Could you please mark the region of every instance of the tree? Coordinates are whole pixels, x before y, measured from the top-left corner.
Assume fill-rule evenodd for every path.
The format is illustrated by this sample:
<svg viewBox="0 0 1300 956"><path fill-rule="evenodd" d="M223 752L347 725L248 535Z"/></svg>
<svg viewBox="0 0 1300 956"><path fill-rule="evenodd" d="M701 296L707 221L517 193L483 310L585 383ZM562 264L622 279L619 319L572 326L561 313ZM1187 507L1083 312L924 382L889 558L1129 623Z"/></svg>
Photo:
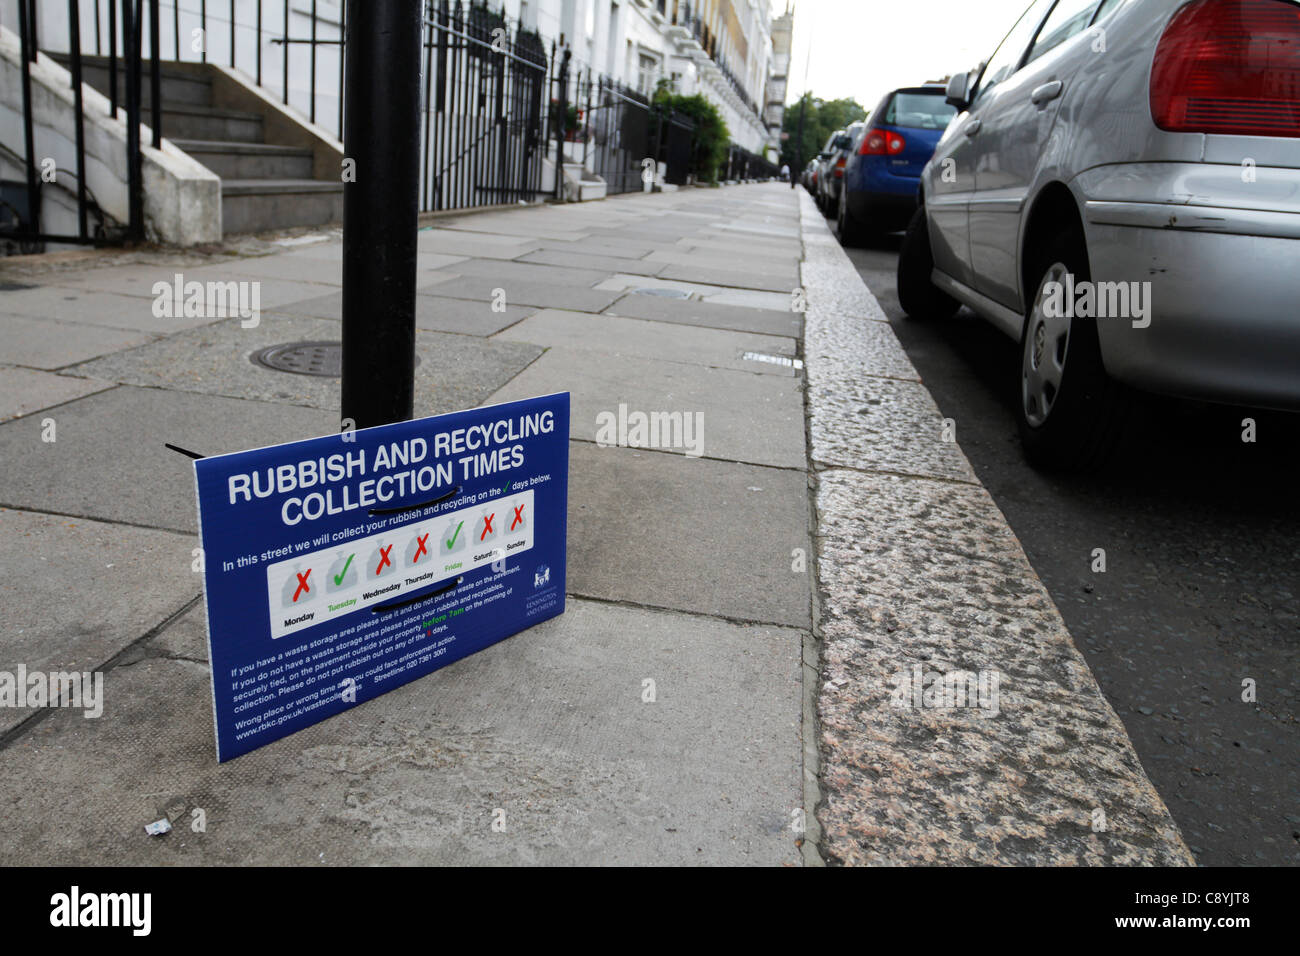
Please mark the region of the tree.
<svg viewBox="0 0 1300 956"><path fill-rule="evenodd" d="M817 154L833 132L865 119L869 112L854 99L847 98L825 101L815 97L810 93L805 93L801 100L787 107L784 114L783 129L788 136L783 143L781 161L790 166L795 175ZM799 140L800 118L801 110L805 108L802 145Z"/></svg>

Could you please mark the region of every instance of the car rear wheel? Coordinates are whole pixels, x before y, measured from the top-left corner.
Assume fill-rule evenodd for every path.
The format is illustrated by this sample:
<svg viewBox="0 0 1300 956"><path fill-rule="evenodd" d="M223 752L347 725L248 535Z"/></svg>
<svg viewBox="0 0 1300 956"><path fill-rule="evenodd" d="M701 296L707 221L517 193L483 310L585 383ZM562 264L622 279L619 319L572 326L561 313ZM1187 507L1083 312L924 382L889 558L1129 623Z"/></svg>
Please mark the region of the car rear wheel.
<svg viewBox="0 0 1300 956"><path fill-rule="evenodd" d="M1107 375L1102 361L1095 319L1070 316L1074 309L1056 307L1066 304L1051 284L1065 284L1067 275L1073 275L1075 287L1090 280L1086 248L1079 237L1064 235L1050 241L1040 253L1030 274L1038 277L1022 331L1018 423L1025 454L1033 466L1053 470L1082 471L1101 467L1110 456L1120 435L1129 406L1128 390Z"/></svg>
<svg viewBox="0 0 1300 956"><path fill-rule="evenodd" d="M943 319L952 317L960 307L960 303L934 286L931 280L934 264L928 232L928 225L924 208L919 208L914 214L906 232L900 252L897 276L897 287L901 308L913 319Z"/></svg>

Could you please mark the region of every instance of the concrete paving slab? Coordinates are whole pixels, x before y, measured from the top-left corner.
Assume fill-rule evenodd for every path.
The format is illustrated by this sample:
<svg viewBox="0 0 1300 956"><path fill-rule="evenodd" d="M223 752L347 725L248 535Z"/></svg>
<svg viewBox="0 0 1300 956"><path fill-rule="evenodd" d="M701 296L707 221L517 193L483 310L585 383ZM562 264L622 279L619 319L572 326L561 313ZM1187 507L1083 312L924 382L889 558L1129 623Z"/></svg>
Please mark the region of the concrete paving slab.
<svg viewBox="0 0 1300 956"><path fill-rule="evenodd" d="M0 421L25 416L80 397L112 387L113 383L101 380L52 374L44 371L0 365Z"/></svg>
<svg viewBox="0 0 1300 956"><path fill-rule="evenodd" d="M1121 723L1103 696L1001 514L984 489L918 479L830 471L820 476L823 684L820 696L825 804L819 813L828 858L837 863L877 865L1191 865L1192 859L1173 820L1145 775ZM924 687L945 675L984 675L980 691L964 701L913 695L918 673ZM1105 828L1093 826L1097 809L1105 811Z"/></svg>
<svg viewBox="0 0 1300 956"><path fill-rule="evenodd" d="M689 434L699 453L706 457L803 470L806 464L802 383L798 380L695 365L649 361L645 357L553 347L490 398L492 404L562 391L571 391L570 438L591 442L609 441L607 422L619 419L621 405L629 413L678 413L684 418L680 435L685 438L685 415L696 425ZM755 420L763 423L761 430L754 427Z"/></svg>
<svg viewBox="0 0 1300 956"><path fill-rule="evenodd" d="M569 592L580 596L676 609L740 620L810 627L810 583L808 574L792 571L794 549L808 549L808 492L805 472L688 458L680 454L597 447L576 441L570 445Z"/></svg>
<svg viewBox="0 0 1300 956"><path fill-rule="evenodd" d="M652 243L642 240L614 237L602 237L597 239L564 242L552 240L541 240L538 251L545 250L584 255L595 255L640 260L659 247Z"/></svg>
<svg viewBox="0 0 1300 956"><path fill-rule="evenodd" d="M789 291L782 293L744 289L735 289L722 286L689 282L684 280L620 273L612 276L597 285L597 289L619 290L635 292L644 289L662 289L684 292L703 302L722 305L729 305L783 312L790 311L793 301L793 291L796 286L792 284Z"/></svg>
<svg viewBox="0 0 1300 956"><path fill-rule="evenodd" d="M665 265L660 262L653 262L607 255L571 252L554 249L542 249L522 257L518 261L583 269L602 270L606 273L627 273L645 276L653 276Z"/></svg>
<svg viewBox="0 0 1300 956"><path fill-rule="evenodd" d="M208 316L195 317L154 315L152 296L138 296L64 286L48 285L32 289L5 293L3 305L7 313L106 329L164 334L203 326L217 320ZM96 270L111 273L115 269ZM165 270L156 270L161 276Z"/></svg>
<svg viewBox="0 0 1300 956"><path fill-rule="evenodd" d="M592 312L599 312L618 299L620 293L535 281L507 281L491 277L463 276L425 288L440 296L489 302L500 299L499 289L506 289L505 304L532 306L540 308L556 308Z"/></svg>
<svg viewBox="0 0 1300 956"><path fill-rule="evenodd" d="M230 293L209 288L208 283L256 282L260 308L264 310L288 303L318 296L341 284L341 279L323 268L316 280L308 281L276 278L240 271L245 258L232 257L229 261L196 267L183 267L146 265L86 271L78 274L60 274L57 287L118 294L145 300L144 309L152 316L155 283L162 282L175 286L178 274L183 284L194 282L203 283L209 317L202 319L205 323L221 317L214 312ZM167 318L154 321L169 323L150 330L167 332L186 327L176 319ZM190 324L202 324L191 318ZM324 276L330 281L318 281Z"/></svg>
<svg viewBox="0 0 1300 956"><path fill-rule="evenodd" d="M798 285L798 274L795 268L723 269L705 265L670 265L660 272L661 277L691 282L708 283L732 288L760 290L787 294Z"/></svg>
<svg viewBox="0 0 1300 956"><path fill-rule="evenodd" d="M336 287L342 286L342 247L335 242L299 252L234 259L229 269L243 276L300 281ZM421 270L441 269L465 261L466 257L423 253L417 255L417 268ZM307 256L308 250L316 254Z"/></svg>
<svg viewBox="0 0 1300 956"><path fill-rule="evenodd" d="M99 356L146 343L154 338L148 333L77 324L50 319L0 313L0 362L48 370L75 364Z"/></svg>
<svg viewBox="0 0 1300 956"><path fill-rule="evenodd" d="M274 371L252 361L251 355L269 346L300 341L338 341L341 325L329 320L275 314L264 316L258 328L243 329L238 318L177 335L128 352L120 353L76 367L75 373L126 384L329 409L339 409L341 380ZM416 351L419 358L415 378L416 416L475 407L540 354L542 349L518 343L476 340L462 335L416 331Z"/></svg>
<svg viewBox="0 0 1300 956"><path fill-rule="evenodd" d="M573 268L557 265L470 258L439 271L456 275L483 277L498 280L497 285L505 288L508 295L516 285L535 282L584 288L589 288L606 278L610 270L600 270Z"/></svg>
<svg viewBox="0 0 1300 956"><path fill-rule="evenodd" d="M157 642L135 662L109 671L105 692L110 705L99 721L56 711L0 753L0 864L17 864L501 864L797 865L800 858L789 820L802 801L800 631L571 600L567 614L329 720L224 765L214 763L207 665L169 657ZM142 827L170 809L178 815L170 835L148 838ZM196 806L207 814L206 833L195 833L189 824ZM655 681L656 702L643 703L643 680ZM505 810L505 833L491 828L496 808ZM190 615L176 627L202 626Z"/></svg>
<svg viewBox="0 0 1300 956"><path fill-rule="evenodd" d="M341 284L342 244L336 240L308 246L268 258L278 260L287 258L292 259L317 260L339 264L334 269L327 272L330 277L337 276L337 284ZM461 255L446 255L440 253L419 251L417 255L417 270L433 270L445 268L463 260L468 257L468 253ZM307 274L300 275L296 272L284 274L282 278L310 278ZM326 281L318 278L312 281Z"/></svg>
<svg viewBox="0 0 1300 956"><path fill-rule="evenodd" d="M474 234L490 234L512 236L521 238L575 241L587 238L588 232L573 229L545 218L544 210L519 210L533 215L519 215L512 213L487 213L447 220L440 224L438 228L451 232Z"/></svg>
<svg viewBox="0 0 1300 956"><path fill-rule="evenodd" d="M421 254L431 253L455 256L472 256L478 258L512 259L539 248L540 243L538 239L507 235L494 235L490 233L472 233L439 227L431 229L422 229L418 235L417 246Z"/></svg>
<svg viewBox="0 0 1300 956"><path fill-rule="evenodd" d="M531 343L547 347L612 351L616 354L638 356L650 359L735 369L787 378L796 375L792 368L744 359L746 352L792 357L797 353L795 339L666 324L650 321L559 310L542 310L532 317L497 335L498 339Z"/></svg>
<svg viewBox="0 0 1300 956"><path fill-rule="evenodd" d="M28 419L0 424L0 459L6 463L0 478L0 506L59 513L190 533L196 532L195 491L192 462L162 446L168 441L203 454L220 454L334 433L338 430L337 413L283 404L269 404L152 388L120 387L62 405L56 414L57 442L41 444Z"/></svg>
<svg viewBox="0 0 1300 956"><path fill-rule="evenodd" d="M191 551L197 545L193 536L0 508L0 566L6 570L0 581L0 672L15 674L19 665L33 672L93 671L192 600L203 588L198 574L193 573ZM33 708L4 707L0 709L0 735L35 715ZM38 434L29 434L30 456L53 452L54 445L42 448ZM88 722L81 711L75 711L77 721Z"/></svg>
<svg viewBox="0 0 1300 956"><path fill-rule="evenodd" d="M307 282L326 287L338 287L342 285L341 247L333 246L340 249L340 255L329 259L321 258L310 258L289 253L232 258L226 267L244 277L267 279L290 280L300 282ZM190 270L184 273L187 278L217 278L209 275L192 275ZM328 290L319 289L318 295Z"/></svg>
<svg viewBox="0 0 1300 956"><path fill-rule="evenodd" d="M918 382L864 376L856 378L810 378L812 458L817 464L949 479L978 484L975 474L927 389Z"/></svg>
<svg viewBox="0 0 1300 956"><path fill-rule="evenodd" d="M736 247L725 251L702 248L684 248L677 246L657 250L646 257L647 261L662 263L666 265L704 266L727 270L743 267L753 271L768 267L798 275L798 250L769 251L746 248L744 243Z"/></svg>
<svg viewBox="0 0 1300 956"><path fill-rule="evenodd" d="M420 294L416 298L416 329L480 336L488 336L507 328L538 311L537 307L506 305L499 311L488 302ZM341 321L342 309L342 293L336 293L314 299L293 303L274 311L281 315L300 315Z"/></svg>
<svg viewBox="0 0 1300 956"><path fill-rule="evenodd" d="M791 312L671 299L655 296L627 294L606 309L606 314L629 318L638 318L670 323L797 338L801 335L802 322L800 315Z"/></svg>
<svg viewBox="0 0 1300 956"><path fill-rule="evenodd" d="M765 238L754 236L737 237L711 233L703 235L684 238L663 250L665 255L673 255L681 252L714 256L724 255L738 257L753 256L759 259L776 258L787 260L801 258L801 246L799 240Z"/></svg>
<svg viewBox="0 0 1300 956"><path fill-rule="evenodd" d="M713 223L712 227L722 232L757 236L767 238L775 238L798 239L799 231L797 227L773 224L763 224L739 221Z"/></svg>

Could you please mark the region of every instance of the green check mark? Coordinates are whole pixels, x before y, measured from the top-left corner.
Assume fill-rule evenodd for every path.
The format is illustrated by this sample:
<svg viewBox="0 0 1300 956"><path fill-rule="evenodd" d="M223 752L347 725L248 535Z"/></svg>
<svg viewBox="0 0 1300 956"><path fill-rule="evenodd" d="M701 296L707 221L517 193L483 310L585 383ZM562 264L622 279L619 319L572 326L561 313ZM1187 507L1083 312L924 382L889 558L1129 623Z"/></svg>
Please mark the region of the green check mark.
<svg viewBox="0 0 1300 956"><path fill-rule="evenodd" d="M340 586L355 555L350 553L341 573L334 576L334 582L336 586Z"/></svg>
<svg viewBox="0 0 1300 956"><path fill-rule="evenodd" d="M457 526L453 535L446 543L447 548L449 549L453 548L464 522L462 520Z"/></svg>

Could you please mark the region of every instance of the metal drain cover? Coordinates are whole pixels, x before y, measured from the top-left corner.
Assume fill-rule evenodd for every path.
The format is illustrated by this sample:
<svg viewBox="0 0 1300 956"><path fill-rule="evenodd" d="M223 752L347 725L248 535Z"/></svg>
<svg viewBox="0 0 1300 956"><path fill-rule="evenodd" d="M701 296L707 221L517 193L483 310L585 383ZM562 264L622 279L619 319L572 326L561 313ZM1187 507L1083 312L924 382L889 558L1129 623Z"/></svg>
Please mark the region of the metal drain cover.
<svg viewBox="0 0 1300 956"><path fill-rule="evenodd" d="M633 290L633 294L642 295L655 296L680 299L689 299L691 293L680 290L668 288L641 288Z"/></svg>
<svg viewBox="0 0 1300 956"><path fill-rule="evenodd" d="M263 349L251 355L254 363L273 370L308 375L337 378L341 376L342 347L341 342L321 341L305 341L278 345Z"/></svg>
<svg viewBox="0 0 1300 956"><path fill-rule="evenodd" d="M254 363L273 370L313 376L337 378L341 377L342 348L341 342L329 341L304 341L268 347L252 354L251 358ZM417 354L414 365L419 366L420 359Z"/></svg>
<svg viewBox="0 0 1300 956"><path fill-rule="evenodd" d="M758 362L792 368L798 370L803 369L804 365L803 360L786 356L767 354L768 353L745 352L742 357L746 361Z"/></svg>

